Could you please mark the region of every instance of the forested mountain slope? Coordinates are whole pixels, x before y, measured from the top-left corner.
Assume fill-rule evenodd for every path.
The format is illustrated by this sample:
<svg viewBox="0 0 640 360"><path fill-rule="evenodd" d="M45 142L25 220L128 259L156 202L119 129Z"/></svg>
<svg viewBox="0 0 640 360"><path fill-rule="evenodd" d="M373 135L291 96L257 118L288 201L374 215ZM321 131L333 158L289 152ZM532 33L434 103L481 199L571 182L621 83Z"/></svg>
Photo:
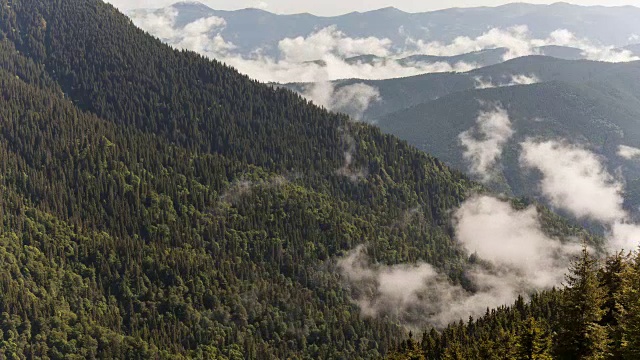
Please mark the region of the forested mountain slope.
<svg viewBox="0 0 640 360"><path fill-rule="evenodd" d="M396 345L405 332L391 320L362 318L334 268L332 258L367 242L375 261L391 264L425 260L450 275L454 281L464 283L465 254L453 243L449 214L474 186L464 177L398 139L317 108L291 92L259 84L222 65L188 52L175 51L137 29L111 6L92 0L1 0L0 5L0 80L2 87L0 114L0 354L9 358L62 358L66 356L112 358L368 358L380 356ZM410 209L418 209L422 215L400 227L397 222Z"/></svg>
<svg viewBox="0 0 640 360"><path fill-rule="evenodd" d="M378 121L378 125L384 130L399 137L440 158L457 169L464 170L469 166L464 157L464 150L459 138L460 134L473 127L479 114L497 105L507 109L514 133L505 146L502 162L503 184L516 196L536 196L535 178L521 168L519 159L520 143L528 138L545 139L564 139L590 149L603 156L610 171L621 171L629 186L628 206L635 209L638 204L634 180L640 178L640 169L637 161L619 155L620 146L640 147L639 121L640 117L640 63L608 64L588 62L567 62L556 60L525 58L473 72L489 78L500 78L499 74L522 72L535 74L544 82L523 86L511 86L468 90L454 93L385 116ZM547 66L539 66L546 61Z"/></svg>
<svg viewBox="0 0 640 360"><path fill-rule="evenodd" d="M1 50L0 215L1 223L0 320L2 356L22 358L61 358L67 356L114 358L220 357L225 358L332 358L375 357L383 354L402 337L403 330L392 322L362 319L343 287L330 259L361 243L370 242L378 261L393 263L424 258L460 280L465 256L453 245L445 214L459 203L471 184L458 173L448 170L440 162L375 129L350 123L346 117L329 114L288 91L274 91L218 64L191 53L175 51L137 29L111 6L95 1L1 1ZM394 223L408 208L421 208L425 219L400 229ZM366 179L357 177L360 168L367 169Z"/></svg>
<svg viewBox="0 0 640 360"><path fill-rule="evenodd" d="M366 244L372 261L387 264L425 261L449 276L454 283L469 287L464 273L469 257L453 239L451 212L478 186L432 157L371 126L352 122L347 117L326 112L291 92L255 82L225 66L189 52L176 51L138 29L112 6L92 0L0 0L0 338L0 358L261 358L377 358L394 349L406 333L393 318L362 317L336 268L335 259L360 244ZM554 236L589 236L545 211L542 220Z"/></svg>

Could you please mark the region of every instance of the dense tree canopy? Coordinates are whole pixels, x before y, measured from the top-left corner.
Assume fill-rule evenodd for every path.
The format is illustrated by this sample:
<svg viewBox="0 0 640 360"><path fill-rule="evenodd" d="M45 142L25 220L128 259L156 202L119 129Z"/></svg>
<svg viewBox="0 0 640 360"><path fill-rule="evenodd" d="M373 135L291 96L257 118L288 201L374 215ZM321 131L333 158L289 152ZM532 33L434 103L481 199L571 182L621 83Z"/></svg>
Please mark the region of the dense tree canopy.
<svg viewBox="0 0 640 360"><path fill-rule="evenodd" d="M116 9L97 0L0 0L0 358L230 358L376 358L397 347L406 333L392 318L374 319L361 316L335 267L335 258L366 242L374 261L389 264L425 260L463 285L467 255L454 243L449 213L477 186L441 162L376 129L318 108L291 92L260 84L221 64L189 52L175 51L138 29ZM549 213L545 220L549 231L559 234L585 235ZM531 323L532 352L545 350L545 322ZM555 293L535 299L531 308L548 306ZM448 335L436 336L430 346L437 352ZM415 208L421 215L399 225L399 220ZM512 338L516 327L499 332L501 338ZM623 299L633 299L634 292L624 292ZM625 337L620 341L632 345L635 340ZM447 347L448 354L462 349Z"/></svg>

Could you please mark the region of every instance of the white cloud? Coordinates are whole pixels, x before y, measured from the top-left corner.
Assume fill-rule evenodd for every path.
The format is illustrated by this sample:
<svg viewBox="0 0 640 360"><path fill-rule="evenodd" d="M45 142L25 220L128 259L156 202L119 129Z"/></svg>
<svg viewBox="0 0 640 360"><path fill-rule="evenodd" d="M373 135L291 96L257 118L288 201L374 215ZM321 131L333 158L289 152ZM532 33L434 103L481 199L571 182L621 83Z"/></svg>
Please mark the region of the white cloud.
<svg viewBox="0 0 640 360"><path fill-rule="evenodd" d="M475 76L474 79L475 85L475 89L488 89L497 87L492 81L492 79L487 79L480 76Z"/></svg>
<svg viewBox="0 0 640 360"><path fill-rule="evenodd" d="M575 244L563 245L559 240L548 237L542 230L537 209L533 206L521 211L514 210L509 203L487 196L477 196L466 201L455 214L457 239L462 243L467 251L471 253L477 253L480 258L491 261L496 265L510 268L522 276L536 288L545 288L560 284L571 256L579 252L580 246Z"/></svg>
<svg viewBox="0 0 640 360"><path fill-rule="evenodd" d="M632 51L617 49L612 46L600 46L586 39L580 39L566 29L559 29L553 32L545 39L537 39L531 36L527 26L515 26L506 29L494 28L475 38L464 36L457 37L450 44L444 44L440 42L432 42L426 43L421 40L408 39L407 44L415 48L414 52L418 53L442 56L451 56L495 48L504 48L508 50L503 57L506 60L524 56L541 54L538 48L549 45L566 46L581 49L584 57L590 60L612 62L626 62L640 60L640 57L634 56Z"/></svg>
<svg viewBox="0 0 640 360"><path fill-rule="evenodd" d="M623 207L623 184L615 179L606 169L597 155L580 147L563 142L555 141L536 142L528 139L522 145L521 161L523 166L537 169L542 173L541 190L553 205L569 211L578 218L588 218L599 222L606 227L607 251L616 252L622 249L627 250L636 250L640 242L640 225L630 222L630 217ZM629 148L623 151L625 156L640 156L640 149Z"/></svg>
<svg viewBox="0 0 640 360"><path fill-rule="evenodd" d="M200 19L185 26L181 31L176 33L176 36L173 41L177 48L191 50L200 53L215 53L220 55L224 55L236 48L233 44L225 41L220 34L214 32L226 26L225 19L214 16Z"/></svg>
<svg viewBox="0 0 640 360"><path fill-rule="evenodd" d="M514 133L507 111L501 107L497 106L487 111L480 112L476 120L476 126L464 132L459 135L459 140L461 144L465 149L463 155L471 164L470 170L473 174L478 175L485 181L490 181L495 174L495 168L502 155L504 145L511 138Z"/></svg>
<svg viewBox="0 0 640 360"><path fill-rule="evenodd" d="M176 30L174 28L175 19L178 15L178 11L172 7L168 7L155 11L150 10L146 11L137 11L130 14L131 19L136 26L144 30L166 42L171 43L176 34Z"/></svg>
<svg viewBox="0 0 640 360"><path fill-rule="evenodd" d="M484 89L500 87L505 87L521 85L529 85L539 83L540 79L536 75L532 74L528 75L520 74L512 75L509 82L505 82L494 84L491 78L487 79L479 76L474 77L475 85L475 89Z"/></svg>
<svg viewBox="0 0 640 360"><path fill-rule="evenodd" d="M640 57L634 56L632 52L627 50L618 49L612 46L599 46L586 39L579 39L572 33L565 29L560 29L551 33L544 45L550 45L567 46L581 49L586 59L590 60L608 62L627 62L640 60Z"/></svg>
<svg viewBox="0 0 640 360"><path fill-rule="evenodd" d="M457 37L450 44L444 44L440 42L431 42L427 43L422 40L408 39L407 44L415 48L414 52L420 54L426 54L440 56L452 56L494 48L506 48L507 50L504 56L505 60L537 53L536 48L529 35L527 26L516 26L505 29L494 28L475 38L464 36Z"/></svg>
<svg viewBox="0 0 640 360"><path fill-rule="evenodd" d="M457 72L468 71L478 66L461 62L453 65L443 62L402 65L392 58L382 62L349 64L345 59L349 57L372 54L383 57L392 55L391 40L372 37L362 38L354 38L348 37L333 26L322 29L305 37L289 38L281 40L278 47L280 54L277 59L262 55L260 49L255 49L251 57L246 57L233 51L237 47L222 37L221 32L226 24L223 18L213 17L197 20L181 29L174 24L179 12L171 7L157 11L134 12L130 14L135 24L145 30L157 36L174 47L192 50L206 56L224 62L255 79L266 82L288 83L293 82L317 82L352 78L374 80L403 77L436 72Z"/></svg>
<svg viewBox="0 0 640 360"><path fill-rule="evenodd" d="M176 19L179 13L173 6L161 9L152 11L135 12L130 16L135 25L175 47L180 49L191 50L203 54L216 54L216 56L222 56L227 55L229 51L235 49L235 45L225 41L219 33L226 25L226 21L222 18L214 16L199 19L181 28L177 28Z"/></svg>
<svg viewBox="0 0 640 360"><path fill-rule="evenodd" d="M354 156L356 152L356 146L355 139L345 129L341 129L342 135L342 140L345 146L343 166L337 170L336 169L336 174L344 177L348 179L352 182L358 182L364 179L368 176L368 169L357 167L354 163Z"/></svg>
<svg viewBox="0 0 640 360"><path fill-rule="evenodd" d="M640 149L628 146L622 145L620 145L618 151L618 155L621 157L629 160L633 159L640 158Z"/></svg>
<svg viewBox="0 0 640 360"><path fill-rule="evenodd" d="M478 65L462 62L451 64L447 62L415 62L401 65L397 60L412 54L445 55L457 55L489 48L504 47L508 49L505 59L537 53L537 46L553 44L581 46L587 57L597 60L626 61L635 59L629 51L616 50L611 47L597 47L584 40L578 39L566 30L555 31L546 39L532 39L525 25L504 29L492 29L477 38L458 37L449 44L435 42L427 43L421 40L408 39L404 45L406 49L398 52L398 46L390 40L373 37L351 38L334 26L326 27L306 36L282 39L278 45L279 55L273 58L263 55L261 49L255 49L250 56L239 54L235 45L223 38L222 31L226 25L225 20L216 16L197 20L180 29L176 24L177 11L173 6L155 11L137 11L129 13L135 24L155 35L174 47L191 50L226 63L251 77L264 82L315 82L354 78L372 80L395 78L435 72L465 72L478 67ZM359 55L375 55L385 60L371 63L349 63L344 59ZM502 86L536 80L515 77L512 82Z"/></svg>
<svg viewBox="0 0 640 360"><path fill-rule="evenodd" d="M618 251L622 249L629 251L639 250L640 240L640 225L622 221L618 221L611 225L611 229L608 235L609 242L607 247L612 251Z"/></svg>
<svg viewBox="0 0 640 360"><path fill-rule="evenodd" d="M540 80L536 75L532 74L528 75L521 74L517 75L512 75L510 83L506 86L523 85L528 85L535 84L540 82Z"/></svg>
<svg viewBox="0 0 640 360"><path fill-rule="evenodd" d="M318 82L308 86L301 95L312 101L317 105L322 106L333 111L345 113L357 120L363 120L364 113L373 102L377 102L381 100L380 92L377 88L363 83L358 83L341 87L336 89L334 84L330 82Z"/></svg>
<svg viewBox="0 0 640 360"><path fill-rule="evenodd" d="M582 148L562 142L552 141L539 142L527 139L522 145L521 162L524 167L536 169L542 173L541 190L553 206L566 209L579 218L587 218L606 223L610 223L625 218L626 214L622 208L623 199L621 194L624 186L611 176L596 155Z"/></svg>
<svg viewBox="0 0 640 360"><path fill-rule="evenodd" d="M390 48L393 42L388 39L379 39L374 37L362 38L352 38L348 37L334 26L329 26L307 37L287 38L280 41L279 45L279 49L284 59L290 62L299 62L312 61L323 59L325 55L331 54L338 57L345 58L361 55L373 55L381 57L387 57L391 53Z"/></svg>

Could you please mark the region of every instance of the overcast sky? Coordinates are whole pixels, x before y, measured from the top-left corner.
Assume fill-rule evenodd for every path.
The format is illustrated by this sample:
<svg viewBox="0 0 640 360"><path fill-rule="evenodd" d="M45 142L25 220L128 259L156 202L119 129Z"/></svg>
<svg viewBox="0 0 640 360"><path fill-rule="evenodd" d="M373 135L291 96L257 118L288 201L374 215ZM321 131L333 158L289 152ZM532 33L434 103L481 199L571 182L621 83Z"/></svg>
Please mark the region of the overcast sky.
<svg viewBox="0 0 640 360"><path fill-rule="evenodd" d="M437 0L202 0L201 2L212 8L222 10L230 10L251 7L261 8L276 13L296 13L307 12L318 15L328 16L342 14L354 11L366 11L391 6L410 12L416 12L433 10L451 7L494 6L515 1L493 0L451 0L447 1ZM155 8L167 6L180 0L106 0L123 10L138 8ZM608 6L623 5L631 5L640 6L640 0L574 0L568 2L584 5L604 5ZM551 3L555 1L546 1L532 0L525 2L534 3Z"/></svg>

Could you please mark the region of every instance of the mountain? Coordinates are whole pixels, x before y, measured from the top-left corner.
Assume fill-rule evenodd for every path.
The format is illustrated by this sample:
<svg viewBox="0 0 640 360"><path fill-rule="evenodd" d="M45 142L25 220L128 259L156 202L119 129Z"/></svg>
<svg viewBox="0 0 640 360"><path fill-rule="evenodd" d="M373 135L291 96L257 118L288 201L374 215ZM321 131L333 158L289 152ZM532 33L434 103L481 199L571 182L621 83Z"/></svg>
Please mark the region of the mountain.
<svg viewBox="0 0 640 360"><path fill-rule="evenodd" d="M446 95L462 91L471 90L481 87L494 87L520 84L530 82L562 81L572 83L579 83L590 80L595 79L598 72L606 72L626 65L589 61L565 61L547 56L530 56L515 59L461 73L447 72L431 73L395 79L375 80L347 79L331 82L337 91L355 84L366 84L380 93L380 100L371 102L364 112L363 117L366 121L375 122L392 113L433 100L437 99ZM304 94L306 89L312 88L314 84L308 83L290 83L282 86Z"/></svg>
<svg viewBox="0 0 640 360"><path fill-rule="evenodd" d="M478 114L488 109L487 104L499 104L508 111L515 134L506 145L503 157L502 190L506 189L517 196L539 197L534 177L519 166L520 143L529 138L544 139L566 139L590 149L604 157L608 168L612 172L621 171L631 188L630 193L635 192L635 180L640 178L640 163L619 156L620 146L640 147L640 101L638 84L640 80L640 63L613 64L585 61L568 61L542 57L527 57L463 74L440 75L446 84L434 86L434 81L425 76L412 79L390 80L391 84L378 82L383 100L383 107L396 99L385 99L385 95L402 88L406 97L416 93L431 97L431 99L378 118L377 124L385 131L400 137L460 170L468 168L458 136L474 126ZM470 78L503 79L517 73L535 75L540 82L535 84L478 89L472 88ZM635 209L640 204L636 198L629 199L628 207ZM405 99L395 108L406 106L409 101ZM420 83L421 77L426 90L422 91ZM372 108L372 112L383 110Z"/></svg>
<svg viewBox="0 0 640 360"><path fill-rule="evenodd" d="M0 301L3 357L61 358L68 356L115 358L196 358L379 357L398 342L404 331L393 321L361 317L337 273L333 259L363 243L369 243L377 261L393 263L426 259L461 281L466 256L454 245L447 223L449 209L459 203L473 185L459 173L451 171L435 159L374 128L351 123L346 117L327 113L287 90L276 91L194 53L175 51L131 25L130 21L107 4L87 0L33 1L2 1L0 8L2 107L0 202L0 263ZM396 224L405 212L418 207L421 215L400 228Z"/></svg>
<svg viewBox="0 0 640 360"><path fill-rule="evenodd" d="M546 39L554 30L567 29L580 38L586 38L605 45L626 46L635 35L640 34L640 24L636 21L640 14L640 8L628 6L620 7L580 6L563 3L548 5L537 5L518 3L494 7L458 8L422 13L407 13L394 8L387 8L366 12L356 12L334 17L320 17L307 14L279 15L256 9L247 9L235 11L224 11L214 10L199 3L177 3L172 7L176 12L175 25L178 29L200 18L215 16L223 18L227 25L221 32L222 36L236 45L239 52L247 56L257 49L270 56L277 56L278 44L282 39L308 35L315 31L334 25L347 36L355 38L373 37L390 39L397 49L404 47L408 38L447 43L460 36L478 37L491 28L507 28L526 24L533 36L539 39ZM134 18L139 10L128 13ZM616 24L616 26L598 26L607 23Z"/></svg>
<svg viewBox="0 0 640 360"><path fill-rule="evenodd" d="M547 46L543 46L538 49L540 54L543 55L566 60L579 60L586 59L582 50L576 48L564 46L549 45Z"/></svg>
<svg viewBox="0 0 640 360"><path fill-rule="evenodd" d="M508 49L504 48L496 48L483 50L452 56L417 55L413 55L396 60L401 66L411 66L417 63L431 64L436 63L446 63L452 66L463 63L467 64L480 68L498 64L504 62L504 57L508 53ZM577 60L586 59L581 49L563 46L554 46L548 45L532 49L534 53L545 56L568 60ZM372 55L362 55L345 59L348 64L374 64L393 60Z"/></svg>
<svg viewBox="0 0 640 360"><path fill-rule="evenodd" d="M471 257L454 239L451 211L481 187L435 158L378 129L320 109L294 93L256 82L224 65L188 51L176 51L138 28L112 6L96 0L0 0L0 118L0 325L0 358L221 358L379 358L398 345L406 332L396 318L363 316L335 260L364 244L372 262L389 265L425 261L454 284L474 291L466 272ZM545 229L558 238L593 238L547 211L540 212Z"/></svg>
<svg viewBox="0 0 640 360"><path fill-rule="evenodd" d="M460 55L450 56L420 55L413 55L405 57L399 59L382 57L374 55L363 55L346 58L345 62L350 65L365 64L374 65L394 61L400 65L406 67L418 64L426 64L445 63L454 66L460 63L464 63L478 67L482 67L497 64L503 62L503 58L508 49L500 48L477 51Z"/></svg>
<svg viewBox="0 0 640 360"><path fill-rule="evenodd" d="M504 61L504 57L507 52L507 49L501 48L489 49L453 56L414 55L399 60L399 63L406 66L414 63L418 63L422 62L427 63L433 63L442 62L447 63L453 66L459 63L463 63L472 64L479 67L482 67L496 64Z"/></svg>

